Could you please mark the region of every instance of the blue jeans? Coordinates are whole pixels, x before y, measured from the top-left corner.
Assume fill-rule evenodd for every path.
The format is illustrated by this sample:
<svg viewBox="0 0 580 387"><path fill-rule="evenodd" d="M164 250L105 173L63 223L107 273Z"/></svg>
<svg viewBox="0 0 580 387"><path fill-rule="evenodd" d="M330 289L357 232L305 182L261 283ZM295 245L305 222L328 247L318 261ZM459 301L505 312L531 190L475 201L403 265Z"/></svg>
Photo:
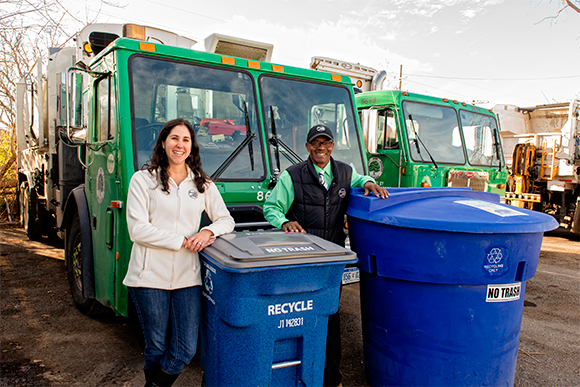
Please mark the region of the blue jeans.
<svg viewBox="0 0 580 387"><path fill-rule="evenodd" d="M145 344L144 356L145 360L144 370L152 369L158 364L166 372L172 374L179 374L182 370L192 359L196 352L200 318L201 301L200 286L195 286L174 290L170 290L136 287L129 287L128 289L134 301L144 336Z"/></svg>

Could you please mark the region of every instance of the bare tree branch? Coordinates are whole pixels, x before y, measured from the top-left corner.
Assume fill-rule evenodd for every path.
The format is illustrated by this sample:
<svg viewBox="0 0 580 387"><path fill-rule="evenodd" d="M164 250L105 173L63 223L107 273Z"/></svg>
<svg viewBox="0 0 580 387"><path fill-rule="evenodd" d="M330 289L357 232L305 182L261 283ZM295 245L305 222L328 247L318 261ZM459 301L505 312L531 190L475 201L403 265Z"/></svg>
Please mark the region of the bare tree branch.
<svg viewBox="0 0 580 387"><path fill-rule="evenodd" d="M580 13L580 7L574 4L572 0L561 0L564 5L555 15L551 16L547 16L540 20L539 22L535 23L536 25L541 23L545 20L549 19L553 19L553 20L557 19L564 10L568 8L572 8L576 12Z"/></svg>
<svg viewBox="0 0 580 387"><path fill-rule="evenodd" d="M0 17L0 21L17 16L21 16L25 14L35 12L34 8L33 10L32 8L31 10L15 12L4 15Z"/></svg>
<svg viewBox="0 0 580 387"><path fill-rule="evenodd" d="M576 5L570 0L564 0L565 3L571 8L577 12L580 13L580 7Z"/></svg>
<svg viewBox="0 0 580 387"><path fill-rule="evenodd" d="M84 22L81 17L72 13L60 0L0 0L2 11L0 18L0 186L4 187L8 182L17 182L15 161L17 152L16 145L16 84L23 78L29 79L31 83L33 78L31 74L35 66L42 64L37 62L39 58L48 56L47 47L63 47L68 43L75 33L86 25L97 20L99 13L86 17ZM116 6L109 1L99 0L99 9L104 4ZM27 93L35 93L32 89Z"/></svg>

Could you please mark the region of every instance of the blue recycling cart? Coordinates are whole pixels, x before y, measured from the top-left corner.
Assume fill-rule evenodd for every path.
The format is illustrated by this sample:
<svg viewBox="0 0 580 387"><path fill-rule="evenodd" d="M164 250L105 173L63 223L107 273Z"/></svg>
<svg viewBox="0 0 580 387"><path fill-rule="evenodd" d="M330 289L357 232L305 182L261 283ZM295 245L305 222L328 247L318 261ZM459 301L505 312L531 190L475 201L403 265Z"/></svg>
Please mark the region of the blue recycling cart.
<svg viewBox="0 0 580 387"><path fill-rule="evenodd" d="M341 278L346 264L357 263L356 255L350 250L309 234L292 234L276 231L260 232L237 232L221 236L201 253L203 287L202 292L201 360L206 386L322 386L324 367L328 316L338 311Z"/></svg>
<svg viewBox="0 0 580 387"><path fill-rule="evenodd" d="M360 284L365 372L372 386L513 386L526 282L535 275L544 231L558 228L558 223L549 215L500 204L499 195L459 188L389 188L390 196L383 200L362 194L362 190L353 190L350 199L348 216L351 247L358 255L361 274Z"/></svg>

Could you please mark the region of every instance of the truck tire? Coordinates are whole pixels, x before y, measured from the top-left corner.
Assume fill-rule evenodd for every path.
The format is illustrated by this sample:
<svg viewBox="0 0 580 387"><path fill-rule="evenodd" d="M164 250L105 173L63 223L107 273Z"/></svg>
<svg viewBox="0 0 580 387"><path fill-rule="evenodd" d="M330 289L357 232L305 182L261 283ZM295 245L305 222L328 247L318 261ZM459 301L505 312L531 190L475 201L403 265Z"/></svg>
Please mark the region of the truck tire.
<svg viewBox="0 0 580 387"><path fill-rule="evenodd" d="M575 234L576 238L576 239L580 240L580 196L577 196L575 210L573 216L573 227L571 231Z"/></svg>
<svg viewBox="0 0 580 387"><path fill-rule="evenodd" d="M79 215L76 213L66 234L66 249L67 275L73 300L76 306L82 313L90 316L102 313L106 308L95 299L84 297L83 290L83 271L81 233L81 229Z"/></svg>
<svg viewBox="0 0 580 387"><path fill-rule="evenodd" d="M20 217L22 226L25 230L29 239L32 240L40 240L42 236L42 230L41 225L38 219L36 207L30 190L27 183L24 182L20 184L19 191Z"/></svg>

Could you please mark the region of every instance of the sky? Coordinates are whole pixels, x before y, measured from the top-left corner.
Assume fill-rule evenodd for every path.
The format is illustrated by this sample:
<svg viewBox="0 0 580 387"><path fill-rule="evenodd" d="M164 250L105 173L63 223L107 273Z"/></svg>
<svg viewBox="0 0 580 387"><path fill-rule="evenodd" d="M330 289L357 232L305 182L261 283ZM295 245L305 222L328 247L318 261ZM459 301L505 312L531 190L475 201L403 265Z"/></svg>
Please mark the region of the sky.
<svg viewBox="0 0 580 387"><path fill-rule="evenodd" d="M402 90L468 102L476 101L480 106L491 107L497 104L509 104L523 107L568 101L580 97L580 14L569 8L559 12L564 6L562 0L328 0L246 0L179 1L175 0L117 0L118 8L92 1L73 3L86 18L99 22L132 23L147 25L175 32L200 42L193 49L204 50L203 40L213 32L273 44L272 63L308 68L312 56L323 56L357 63L387 72L386 88L399 88L399 72L402 66Z"/></svg>

